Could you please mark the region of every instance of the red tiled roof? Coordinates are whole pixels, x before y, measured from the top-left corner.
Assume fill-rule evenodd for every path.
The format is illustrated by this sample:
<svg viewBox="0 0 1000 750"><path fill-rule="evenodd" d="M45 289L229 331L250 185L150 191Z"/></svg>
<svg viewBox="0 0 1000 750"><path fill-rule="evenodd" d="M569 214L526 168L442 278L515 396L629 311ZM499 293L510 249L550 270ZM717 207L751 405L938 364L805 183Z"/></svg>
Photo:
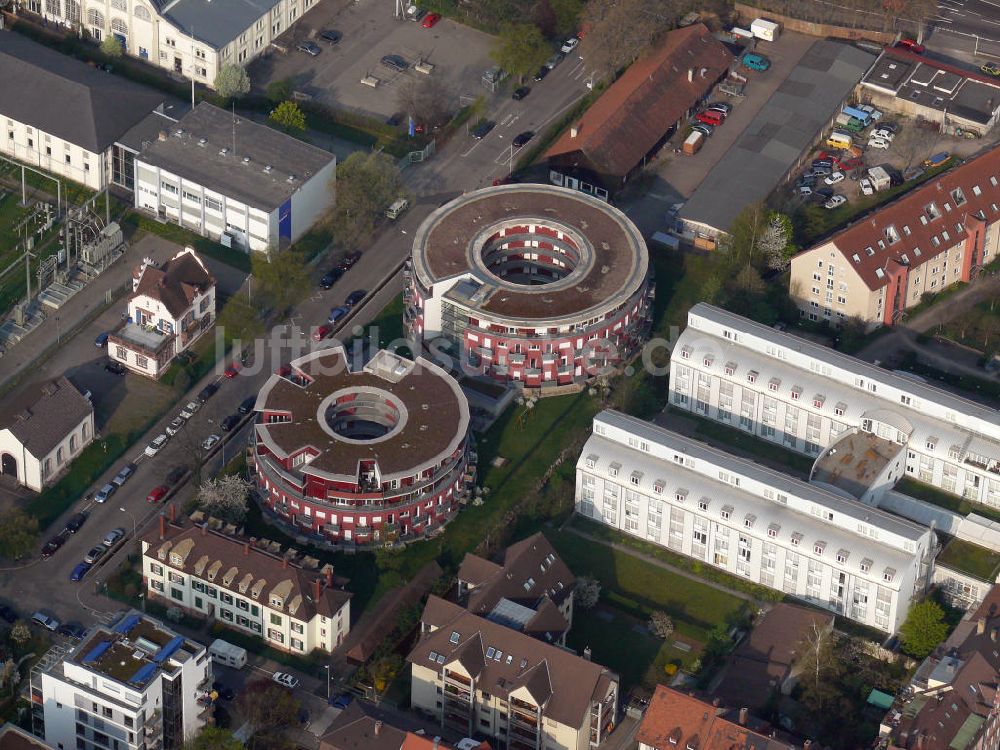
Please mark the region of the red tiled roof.
<svg viewBox="0 0 1000 750"><path fill-rule="evenodd" d="M215 284L215 280L192 248L187 248L167 261L160 269L148 264L139 277L133 298L143 295L160 301L175 318L181 317L188 309L196 296L203 293Z"/></svg>
<svg viewBox="0 0 1000 750"><path fill-rule="evenodd" d="M814 247L832 244L873 291L885 286L889 280L886 270L892 264L909 265L911 269L924 263L967 239L966 216L978 215L990 224L1000 219L1000 148L995 148L961 165L941 174L882 208L861 219ZM921 221L927 207L934 203L940 218L928 219L926 224ZM959 187L964 195L964 202L958 206L952 192ZM900 239L890 243L885 232L892 226ZM939 238L937 247L932 241L933 236ZM974 193L975 186L981 190L978 196ZM877 269L884 273L880 278Z"/></svg>
<svg viewBox="0 0 1000 750"><path fill-rule="evenodd" d="M568 129L547 152L546 158L582 150L592 162L603 167L608 173L623 176L629 173L663 136L667 130L707 93L716 80L728 69L733 56L702 23L669 32L662 45L649 55L637 61L595 101L575 125L578 132L575 138ZM689 82L689 70L694 70Z"/></svg>

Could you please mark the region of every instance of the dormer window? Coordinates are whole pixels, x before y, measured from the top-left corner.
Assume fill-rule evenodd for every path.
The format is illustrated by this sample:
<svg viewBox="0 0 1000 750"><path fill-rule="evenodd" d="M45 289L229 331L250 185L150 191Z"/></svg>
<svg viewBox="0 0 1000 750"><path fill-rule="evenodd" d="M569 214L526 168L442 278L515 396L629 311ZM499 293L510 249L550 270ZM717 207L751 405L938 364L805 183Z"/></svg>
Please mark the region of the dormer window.
<svg viewBox="0 0 1000 750"><path fill-rule="evenodd" d="M838 563L842 564L846 563L850 553L845 549L840 549L837 554L836 558Z"/></svg>
<svg viewBox="0 0 1000 750"><path fill-rule="evenodd" d="M662 494L665 487L665 481L661 479L657 479L654 483L653 489L656 494Z"/></svg>
<svg viewBox="0 0 1000 750"><path fill-rule="evenodd" d="M956 206L961 206L966 202L966 198L963 191L961 187L957 187L951 191L951 195L954 201Z"/></svg>
<svg viewBox="0 0 1000 750"><path fill-rule="evenodd" d="M284 606L284 602L282 598L278 597L271 597L270 602L271 606L280 609Z"/></svg>
<svg viewBox="0 0 1000 750"><path fill-rule="evenodd" d="M699 505L698 503L699 510L703 511L707 511L710 503L710 499L704 497L699 500Z"/></svg>
<svg viewBox="0 0 1000 750"><path fill-rule="evenodd" d="M928 450L935 450L939 438L933 436L928 438L925 444Z"/></svg>
<svg viewBox="0 0 1000 750"><path fill-rule="evenodd" d="M836 416L844 416L847 407L846 403L842 402L838 402L835 407L834 411Z"/></svg>
<svg viewBox="0 0 1000 750"><path fill-rule="evenodd" d="M780 530L780 524L773 523L768 526L767 533L768 537L772 538L776 538Z"/></svg>
<svg viewBox="0 0 1000 750"><path fill-rule="evenodd" d="M791 537L791 544L794 546L799 546L803 538L802 534L798 532L794 532Z"/></svg>
<svg viewBox="0 0 1000 750"><path fill-rule="evenodd" d="M826 541L819 541L814 544L814 553L818 556L822 556L825 550L826 545Z"/></svg>
<svg viewBox="0 0 1000 750"><path fill-rule="evenodd" d="M706 355L703 360L704 367L711 367L715 359L710 355Z"/></svg>
<svg viewBox="0 0 1000 750"><path fill-rule="evenodd" d="M938 218L942 215L940 210L934 202L931 202L924 207L924 214L922 218L925 218L932 221Z"/></svg>
<svg viewBox="0 0 1000 750"><path fill-rule="evenodd" d="M863 573L868 573L873 563L873 561L869 558L864 558L860 563L860 571Z"/></svg>
<svg viewBox="0 0 1000 750"><path fill-rule="evenodd" d="M725 364L725 373L727 376L731 376L735 374L736 368L737 366L735 362L730 361Z"/></svg>
<svg viewBox="0 0 1000 750"><path fill-rule="evenodd" d="M609 475L612 477L617 477L620 469L621 469L621 464L617 462L612 462L609 467Z"/></svg>
<svg viewBox="0 0 1000 750"><path fill-rule="evenodd" d="M799 400L803 389L799 386L794 386L791 391L791 396L792 400Z"/></svg>
<svg viewBox="0 0 1000 750"><path fill-rule="evenodd" d="M814 395L813 404L814 408L822 408L825 402L825 396L821 394Z"/></svg>
<svg viewBox="0 0 1000 750"><path fill-rule="evenodd" d="M886 241L890 244L894 244L900 240L900 236L895 226L889 225L884 229Z"/></svg>
<svg viewBox="0 0 1000 750"><path fill-rule="evenodd" d="M675 491L675 497L676 501L680 503L684 503L689 493L687 489L680 488Z"/></svg>
<svg viewBox="0 0 1000 750"><path fill-rule="evenodd" d="M756 370L752 370L748 372L747 381L752 384L755 383L759 374Z"/></svg>
<svg viewBox="0 0 1000 750"><path fill-rule="evenodd" d="M734 509L732 505L726 505L722 507L720 514L723 520L728 520L731 516Z"/></svg>
<svg viewBox="0 0 1000 750"><path fill-rule="evenodd" d="M768 387L770 391L778 391L781 383L781 379L776 377L769 379Z"/></svg>
<svg viewBox="0 0 1000 750"><path fill-rule="evenodd" d="M752 529L756 521L756 516L752 514L748 514L744 520L744 526L749 529Z"/></svg>
<svg viewBox="0 0 1000 750"><path fill-rule="evenodd" d="M183 565L183 560L180 555L175 553L170 553L170 563L175 566L182 567Z"/></svg>
<svg viewBox="0 0 1000 750"><path fill-rule="evenodd" d="M692 349L688 346L685 346L681 348L680 354L683 359L690 359L692 353Z"/></svg>
<svg viewBox="0 0 1000 750"><path fill-rule="evenodd" d="M638 486L643 475L642 472L637 471L633 471L630 477L630 483L634 486Z"/></svg>
<svg viewBox="0 0 1000 750"><path fill-rule="evenodd" d="M598 458L596 454L589 454L586 459L587 468L592 469L596 467L597 460Z"/></svg>
<svg viewBox="0 0 1000 750"><path fill-rule="evenodd" d="M884 570L883 577L884 582L892 582L896 574L896 570L890 567Z"/></svg>

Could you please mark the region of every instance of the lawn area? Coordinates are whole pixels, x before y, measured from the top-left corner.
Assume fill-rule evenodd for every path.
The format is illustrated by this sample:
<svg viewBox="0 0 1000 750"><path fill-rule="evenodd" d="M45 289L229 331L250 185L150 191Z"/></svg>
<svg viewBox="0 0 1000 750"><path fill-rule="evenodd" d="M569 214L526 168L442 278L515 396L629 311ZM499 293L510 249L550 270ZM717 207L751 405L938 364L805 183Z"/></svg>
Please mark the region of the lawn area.
<svg viewBox="0 0 1000 750"><path fill-rule="evenodd" d="M984 581L992 582L996 580L997 574L1000 570L1000 555L988 549L966 541L955 538L948 543L937 558L939 564L948 566Z"/></svg>
<svg viewBox="0 0 1000 750"><path fill-rule="evenodd" d="M731 427L685 412L684 417L697 421L696 433L711 444L720 443L752 457L760 459L772 465L777 465L805 479L809 475L814 461L808 456L796 453L777 444L770 442L741 430Z"/></svg>
<svg viewBox="0 0 1000 750"><path fill-rule="evenodd" d="M677 634L705 644L711 631L739 610L744 602L739 598L654 565L631 554L598 544L565 530L560 532L547 530L546 535L575 575L592 575L602 583L602 598L638 617L646 618L652 610L663 610L673 618Z"/></svg>
<svg viewBox="0 0 1000 750"><path fill-rule="evenodd" d="M996 352L1000 344L1000 307L996 306L995 301L981 303L936 329L936 333L965 346L978 350L989 356Z"/></svg>
<svg viewBox="0 0 1000 750"><path fill-rule="evenodd" d="M695 643L689 652L671 646L675 638L664 641L649 634L644 621L630 615L616 607L603 603L590 612L577 611L567 642L568 646L581 654L588 645L592 650L592 659L599 664L610 665L617 671L621 679L622 694L627 694L632 687L640 685L651 690L659 683L670 680L664 669L669 664L688 669L697 658L702 649Z"/></svg>
<svg viewBox="0 0 1000 750"><path fill-rule="evenodd" d="M174 224L163 223L136 211L132 211L127 214L122 223L124 228L130 228L155 234L168 240L184 246L191 246L197 251L247 273L251 272L251 262L249 254L238 249L228 248L217 242Z"/></svg>
<svg viewBox="0 0 1000 750"><path fill-rule="evenodd" d="M962 515L974 513L1000 523L1000 511L977 503L972 503L964 499L909 477L903 476L895 487L896 491Z"/></svg>

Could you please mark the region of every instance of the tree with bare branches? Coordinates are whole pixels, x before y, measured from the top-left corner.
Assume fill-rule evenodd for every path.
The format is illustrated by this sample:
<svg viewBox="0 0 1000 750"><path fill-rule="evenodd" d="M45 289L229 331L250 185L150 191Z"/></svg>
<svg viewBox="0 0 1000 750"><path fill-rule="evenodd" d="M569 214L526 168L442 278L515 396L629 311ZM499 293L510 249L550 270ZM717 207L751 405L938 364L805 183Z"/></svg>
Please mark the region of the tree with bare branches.
<svg viewBox="0 0 1000 750"><path fill-rule="evenodd" d="M418 78L411 78L400 88L397 100L398 106L414 119L416 123L424 125L428 130L444 124L449 118L453 94L439 77L423 76Z"/></svg>
<svg viewBox="0 0 1000 750"><path fill-rule="evenodd" d="M647 0L592 0L585 8L583 18L589 29L581 45L581 54L588 64L601 77L613 76L651 49L658 37L675 24L678 9L674 0L650 4Z"/></svg>

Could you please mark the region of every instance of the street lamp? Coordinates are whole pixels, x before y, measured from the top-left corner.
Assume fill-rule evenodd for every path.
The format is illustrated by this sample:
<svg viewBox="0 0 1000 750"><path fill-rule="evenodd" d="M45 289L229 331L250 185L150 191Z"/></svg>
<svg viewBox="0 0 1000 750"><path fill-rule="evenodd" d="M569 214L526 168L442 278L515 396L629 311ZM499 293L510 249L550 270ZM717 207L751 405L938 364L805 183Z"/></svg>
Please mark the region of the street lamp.
<svg viewBox="0 0 1000 750"><path fill-rule="evenodd" d="M327 703L329 704L330 699L331 695L330 680L330 666L331 665L327 664L323 666L326 671L327 681Z"/></svg>

